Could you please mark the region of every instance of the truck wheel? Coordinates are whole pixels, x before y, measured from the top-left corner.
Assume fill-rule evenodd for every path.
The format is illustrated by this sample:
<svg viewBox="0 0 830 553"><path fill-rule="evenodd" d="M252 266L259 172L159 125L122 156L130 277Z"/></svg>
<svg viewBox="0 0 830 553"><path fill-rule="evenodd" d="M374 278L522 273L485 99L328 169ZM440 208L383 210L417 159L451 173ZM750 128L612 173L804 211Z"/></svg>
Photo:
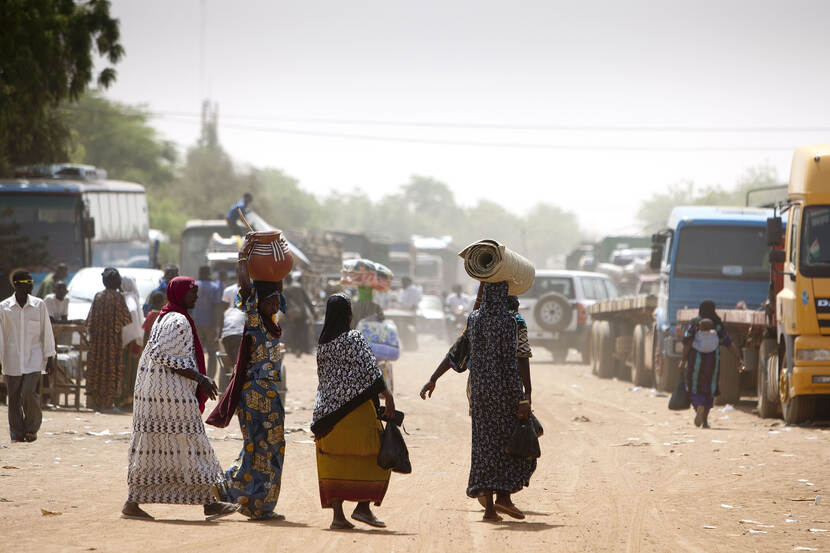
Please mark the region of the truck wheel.
<svg viewBox="0 0 830 553"><path fill-rule="evenodd" d="M645 339L647 331L645 325L637 325L633 332L631 381L635 386L651 386L651 372L646 369L645 364L645 348L646 346Z"/></svg>
<svg viewBox="0 0 830 553"><path fill-rule="evenodd" d="M668 358L657 351L654 358L655 360L655 385L659 390L671 393L676 385L677 381L681 376L677 361L671 358Z"/></svg>
<svg viewBox="0 0 830 553"><path fill-rule="evenodd" d="M815 404L815 397L802 395L791 397L789 395L789 378L786 371L786 363L784 363L781 369L779 384L779 393L781 401L781 408L783 417L786 423L790 425L800 424L809 420L813 417Z"/></svg>
<svg viewBox="0 0 830 553"><path fill-rule="evenodd" d="M759 357L757 371L757 383L756 388L757 398L757 407L758 413L761 418L772 418L777 416L779 411L779 405L776 397L771 395L768 384L768 380L770 367L768 365L774 362L774 370L778 371L777 362L777 356L773 356L777 349L776 340L769 339L762 340L759 350Z"/></svg>
<svg viewBox="0 0 830 553"><path fill-rule="evenodd" d="M606 321L602 321L598 325L597 339L598 343L597 354L597 373L600 378L608 379L616 376L616 364L613 356L614 340L611 334L610 324Z"/></svg>
<svg viewBox="0 0 830 553"><path fill-rule="evenodd" d="M737 370L737 361L730 355L725 355L721 351L720 360L719 383L718 385L720 393L715 399L716 405L736 404L740 398L740 375Z"/></svg>
<svg viewBox="0 0 830 553"><path fill-rule="evenodd" d="M599 357L598 346L598 333L599 321L594 321L591 326L589 343L591 371L593 375L597 375L598 371L598 361Z"/></svg>
<svg viewBox="0 0 830 553"><path fill-rule="evenodd" d="M567 298L562 294L551 292L538 299L533 312L534 319L539 327L548 332L557 332L565 329L570 325L572 317L573 310Z"/></svg>

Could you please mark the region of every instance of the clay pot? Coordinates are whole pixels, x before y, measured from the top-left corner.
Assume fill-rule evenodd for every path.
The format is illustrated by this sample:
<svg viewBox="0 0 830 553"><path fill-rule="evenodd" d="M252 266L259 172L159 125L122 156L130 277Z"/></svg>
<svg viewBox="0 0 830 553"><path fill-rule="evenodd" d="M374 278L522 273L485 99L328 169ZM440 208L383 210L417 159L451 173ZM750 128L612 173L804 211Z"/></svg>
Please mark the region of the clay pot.
<svg viewBox="0 0 830 553"><path fill-rule="evenodd" d="M281 231L262 231L254 233L253 238L254 245L248 257L248 274L254 281L267 281L276 282L280 281L291 272L293 265L293 257L289 251L287 244L281 237Z"/></svg>

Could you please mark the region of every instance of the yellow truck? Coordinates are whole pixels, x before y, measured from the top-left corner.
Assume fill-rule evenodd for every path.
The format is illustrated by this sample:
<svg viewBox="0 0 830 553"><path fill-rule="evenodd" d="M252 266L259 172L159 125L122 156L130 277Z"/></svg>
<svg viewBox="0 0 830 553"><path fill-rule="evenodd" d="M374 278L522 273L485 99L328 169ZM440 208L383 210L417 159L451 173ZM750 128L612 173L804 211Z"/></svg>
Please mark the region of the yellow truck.
<svg viewBox="0 0 830 553"><path fill-rule="evenodd" d="M787 215L784 250L772 250L771 261L783 264L783 281L777 291L775 303L777 350L761 361L763 375L758 375L764 389L757 390L764 398L773 400L762 415L770 416L776 395L787 423L799 423L812 418L817 400L830 395L830 144L801 147L794 152L787 203L782 209ZM776 243L775 229L781 229L780 218L778 222L770 221L767 243Z"/></svg>
<svg viewBox="0 0 830 553"><path fill-rule="evenodd" d="M766 237L770 263L769 298L765 312L733 310L719 310L721 317L735 328L736 345L743 348L745 364L748 370L755 370L757 409L761 417L774 417L781 413L788 424L798 424L813 418L818 399L830 398L830 144L800 147L794 153L786 201L779 205L776 215L767 220ZM677 313L682 321L694 315L690 312Z"/></svg>

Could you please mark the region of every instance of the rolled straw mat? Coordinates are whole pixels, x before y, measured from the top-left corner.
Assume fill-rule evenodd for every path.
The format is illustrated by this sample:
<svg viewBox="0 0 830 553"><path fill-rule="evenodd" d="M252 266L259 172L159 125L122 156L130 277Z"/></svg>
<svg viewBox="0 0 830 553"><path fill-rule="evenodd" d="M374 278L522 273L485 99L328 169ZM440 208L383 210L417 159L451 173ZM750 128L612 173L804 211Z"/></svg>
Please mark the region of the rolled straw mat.
<svg viewBox="0 0 830 553"><path fill-rule="evenodd" d="M535 268L529 260L494 240L481 240L470 245L458 254L464 259L464 266L467 273L470 277L483 282L495 282L508 281L510 295L519 295L527 291L531 286L535 277Z"/></svg>

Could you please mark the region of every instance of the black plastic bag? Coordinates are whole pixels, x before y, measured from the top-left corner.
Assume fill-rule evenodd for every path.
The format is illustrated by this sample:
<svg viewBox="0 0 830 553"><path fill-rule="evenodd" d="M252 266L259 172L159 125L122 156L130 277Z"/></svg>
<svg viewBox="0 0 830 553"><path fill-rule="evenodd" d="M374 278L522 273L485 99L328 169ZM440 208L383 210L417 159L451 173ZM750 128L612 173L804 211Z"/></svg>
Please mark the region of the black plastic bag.
<svg viewBox="0 0 830 553"><path fill-rule="evenodd" d="M534 432L537 438L542 437L544 433L543 427L537 417L532 413L530 415L530 422L534 430Z"/></svg>
<svg viewBox="0 0 830 553"><path fill-rule="evenodd" d="M671 410L677 410L679 411L688 409L691 405L691 400L685 385L685 379L681 376L669 400L668 408Z"/></svg>
<svg viewBox="0 0 830 553"><path fill-rule="evenodd" d="M397 425L392 422L387 422L381 436L381 444L377 459L377 463L381 468L404 474L411 474L411 465L407 448L402 435Z"/></svg>
<svg viewBox="0 0 830 553"><path fill-rule="evenodd" d="M533 425L529 419L521 419L518 427L509 440L505 448L506 453L513 456L527 458L539 458L541 454L538 438L534 430Z"/></svg>

